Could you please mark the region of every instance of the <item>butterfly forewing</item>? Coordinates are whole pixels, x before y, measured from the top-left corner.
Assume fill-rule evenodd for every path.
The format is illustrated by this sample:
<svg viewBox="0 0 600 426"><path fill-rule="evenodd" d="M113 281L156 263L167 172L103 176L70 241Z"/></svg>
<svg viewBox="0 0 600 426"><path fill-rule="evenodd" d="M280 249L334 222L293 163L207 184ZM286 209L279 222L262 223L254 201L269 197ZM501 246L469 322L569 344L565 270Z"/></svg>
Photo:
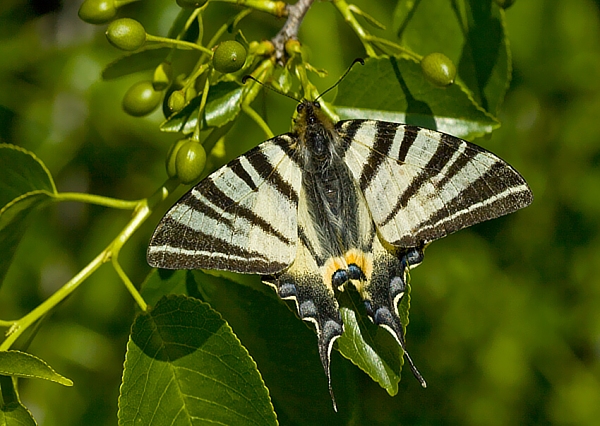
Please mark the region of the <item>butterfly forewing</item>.
<svg viewBox="0 0 600 426"><path fill-rule="evenodd" d="M148 261L151 266L170 269L217 269L248 273L271 274L282 270L292 263L296 254L298 196L302 179L300 168L286 152L294 141L289 135L281 135L260 145L224 166L198 184L178 201L167 213L158 226L151 240L148 252Z"/></svg>
<svg viewBox="0 0 600 426"><path fill-rule="evenodd" d="M358 129L352 131L353 136L343 158L363 192L373 219L383 238L394 246L411 247L440 238L465 227L515 211L528 205L532 199L531 192L524 180L513 168L498 157L478 146L443 133L417 127L377 121L363 121ZM347 128L355 127L353 121L345 121L337 124L341 138L345 137Z"/></svg>

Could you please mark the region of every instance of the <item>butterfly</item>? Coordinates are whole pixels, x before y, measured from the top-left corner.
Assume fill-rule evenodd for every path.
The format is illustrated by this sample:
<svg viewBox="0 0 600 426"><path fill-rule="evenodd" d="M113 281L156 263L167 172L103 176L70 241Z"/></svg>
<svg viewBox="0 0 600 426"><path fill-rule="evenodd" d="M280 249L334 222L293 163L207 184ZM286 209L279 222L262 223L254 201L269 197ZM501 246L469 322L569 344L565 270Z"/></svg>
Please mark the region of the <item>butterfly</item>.
<svg viewBox="0 0 600 426"><path fill-rule="evenodd" d="M336 295L348 285L354 286L362 298L370 320L390 332L400 346L413 373L422 385L427 386L406 350L403 325L397 307L405 293L408 271L423 261L423 249L429 243L468 226L513 212L530 204L534 198L525 180L515 169L495 155L476 145L447 134L415 126L374 120L348 120L334 123L325 115L318 101L304 101L298 104L293 130L266 141L217 170L192 188L168 211L155 230L148 248L147 259L151 266L170 269L213 269L263 275L263 282L274 287L281 299L295 299L298 315L316 326L319 353L335 408L330 372L330 359L334 341L343 334L344 327Z"/></svg>

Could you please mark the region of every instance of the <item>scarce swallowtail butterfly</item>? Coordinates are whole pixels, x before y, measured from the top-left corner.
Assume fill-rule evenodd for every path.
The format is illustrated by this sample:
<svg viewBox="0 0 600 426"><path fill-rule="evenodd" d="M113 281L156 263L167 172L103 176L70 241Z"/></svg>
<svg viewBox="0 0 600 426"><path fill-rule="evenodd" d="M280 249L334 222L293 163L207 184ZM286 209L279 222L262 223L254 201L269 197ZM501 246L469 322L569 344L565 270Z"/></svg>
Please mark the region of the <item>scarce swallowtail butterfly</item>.
<svg viewBox="0 0 600 426"><path fill-rule="evenodd" d="M513 212L531 204L533 195L523 177L508 164L495 155L476 145L443 133L414 126L373 120L350 120L333 123L321 110L319 103L305 100L298 104L294 130L266 141L225 165L196 185L169 210L156 228L146 256L151 266L169 269L214 269L263 275L263 281L274 287L281 298L295 300L299 317L316 325L320 358L328 380L331 397L330 356L334 341L343 334L344 327L335 293L351 283L361 296L370 319L390 332L401 347L412 372L424 388L425 383L406 350L402 323L399 316L398 305L405 292L408 269L421 263L425 244L468 226Z"/></svg>

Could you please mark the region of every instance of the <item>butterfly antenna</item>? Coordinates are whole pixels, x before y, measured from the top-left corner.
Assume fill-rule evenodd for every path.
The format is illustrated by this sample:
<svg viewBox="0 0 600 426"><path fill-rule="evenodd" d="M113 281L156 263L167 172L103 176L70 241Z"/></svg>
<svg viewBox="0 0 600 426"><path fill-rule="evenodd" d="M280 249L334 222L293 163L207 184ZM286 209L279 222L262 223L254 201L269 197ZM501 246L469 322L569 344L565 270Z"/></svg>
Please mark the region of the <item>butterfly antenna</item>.
<svg viewBox="0 0 600 426"><path fill-rule="evenodd" d="M292 99L299 103L302 101L298 99L271 86L267 85L250 75L246 75L242 77L242 84L245 84L248 80L252 80L260 85L265 88L282 95Z"/></svg>
<svg viewBox="0 0 600 426"><path fill-rule="evenodd" d="M337 82L318 96L315 100L315 102L337 86L346 76L351 70L356 63L361 63L359 64L364 65L364 60L361 58L356 58L344 73L337 81Z"/></svg>

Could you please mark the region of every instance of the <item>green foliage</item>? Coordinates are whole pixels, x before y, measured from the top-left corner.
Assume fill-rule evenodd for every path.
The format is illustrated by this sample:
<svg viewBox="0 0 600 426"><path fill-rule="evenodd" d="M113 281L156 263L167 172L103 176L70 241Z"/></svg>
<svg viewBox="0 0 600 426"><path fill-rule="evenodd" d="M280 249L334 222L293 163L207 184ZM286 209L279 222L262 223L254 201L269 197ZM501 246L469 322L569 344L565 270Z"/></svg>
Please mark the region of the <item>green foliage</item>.
<svg viewBox="0 0 600 426"><path fill-rule="evenodd" d="M170 295L159 300L154 308L138 316L133 324L125 361L123 382L119 404L119 424L125 425L141 423L145 425L187 424L206 421L240 425L251 424L271 425L277 424L267 391L253 361L225 321L210 306L195 299L182 296Z"/></svg>
<svg viewBox="0 0 600 426"><path fill-rule="evenodd" d="M0 247L3 254L0 258L0 286L6 274L17 246L25 231L30 213L52 199L56 192L55 186L52 178L44 164L31 152L15 146L0 143L0 205Z"/></svg>
<svg viewBox="0 0 600 426"><path fill-rule="evenodd" d="M462 138L470 139L490 133L498 124L497 119L474 102L470 93L458 84L445 88L436 87L425 78L419 64L415 60L391 57L370 59L366 61L364 67L357 66L340 84L338 96L335 101L337 113L343 118L367 118L407 123L446 132Z"/></svg>
<svg viewBox="0 0 600 426"><path fill-rule="evenodd" d="M270 41L286 21L283 3L257 0L233 7L226 1L185 1L135 2L118 13L143 25L144 38L114 38L132 51L125 53L108 44L101 28L83 25L70 7L60 10L32 9L13 2L0 10L0 141L0 326L6 334L0 345L0 424L35 424L34 416L45 425L112 424L129 424L141 419L143 424L208 422L298 425L329 424L556 424L595 425L599 417L600 253L598 219L600 210L599 133L596 117L600 108L600 23L598 5L588 0L477 1L315 2L302 25L297 40L284 44L283 66L272 57L278 50ZM196 271L149 271L144 256L150 233L160 217L185 189L176 187L178 148L189 141L206 153L206 174L272 135L288 131L295 103L241 78L245 73L294 97L315 97L334 83L355 57L366 57L365 66L356 65L336 89L320 102L334 118L373 118L417 124L469 139L487 136L478 143L501 155L525 175L536 196L533 206L522 212L460 233L428 247L423 265L411 273L411 298L403 297L400 311L407 327L407 346L430 386L424 391L404 367L400 349L388 333L369 322L353 290L343 293L341 312L347 329L332 353L332 383L340 412L334 413L317 351L315 329L296 318L294 304L281 301L258 277ZM456 64L456 82L444 88L430 84L421 67L421 59L437 51ZM232 74L215 73L213 48L233 38L248 52L243 67ZM89 24L109 23L126 2L84 1L78 15ZM131 99L133 116L123 114L118 104L139 81L146 88ZM173 93L181 94L175 107L152 113L162 101L167 108ZM516 79L509 89L514 60Z"/></svg>
<svg viewBox="0 0 600 426"><path fill-rule="evenodd" d="M73 382L57 373L46 363L42 360L30 354L17 351L0 351L0 374L7 376L44 379L67 386L72 386Z"/></svg>

